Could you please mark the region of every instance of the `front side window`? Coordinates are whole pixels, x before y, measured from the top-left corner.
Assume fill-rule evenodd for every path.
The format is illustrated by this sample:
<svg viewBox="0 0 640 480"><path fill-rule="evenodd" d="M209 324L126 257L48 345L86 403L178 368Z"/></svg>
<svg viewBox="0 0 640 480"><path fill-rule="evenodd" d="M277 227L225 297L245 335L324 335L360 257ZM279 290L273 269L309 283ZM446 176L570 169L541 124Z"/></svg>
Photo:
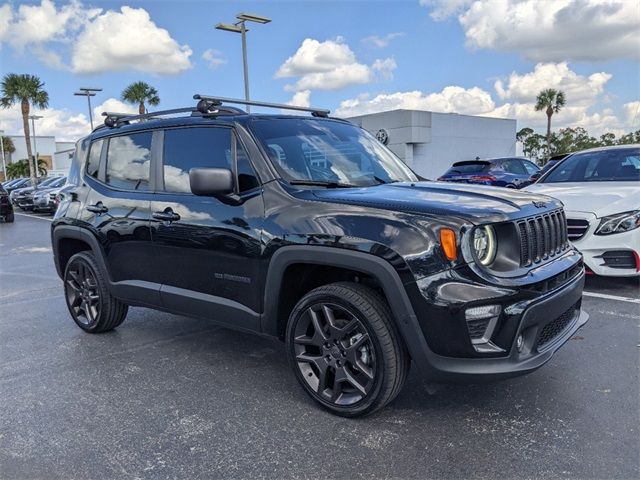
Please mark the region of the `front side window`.
<svg viewBox="0 0 640 480"><path fill-rule="evenodd" d="M221 168L232 169L232 153L231 149L232 133L229 128L203 127L169 129L164 132L164 152L163 156L164 162L163 166L165 191L179 193L190 193L189 171L193 168Z"/></svg>
<svg viewBox="0 0 640 480"><path fill-rule="evenodd" d="M147 191L149 186L152 132L147 132L113 137L109 138L106 163L106 183L114 188L128 190Z"/></svg>
<svg viewBox="0 0 640 480"><path fill-rule="evenodd" d="M542 179L542 183L583 182L624 181L640 181L640 149L634 148L613 149L574 154L564 160L546 176Z"/></svg>
<svg viewBox="0 0 640 480"><path fill-rule="evenodd" d="M532 163L528 161L522 161L522 164L526 170L528 174L532 175L539 172L540 169L535 165Z"/></svg>
<svg viewBox="0 0 640 480"><path fill-rule="evenodd" d="M413 172L384 146L364 130L347 123L309 118L277 119L256 118L252 122L250 128L264 147L273 163L287 181L339 183L347 185L366 186L392 182L407 181L413 182L418 180Z"/></svg>

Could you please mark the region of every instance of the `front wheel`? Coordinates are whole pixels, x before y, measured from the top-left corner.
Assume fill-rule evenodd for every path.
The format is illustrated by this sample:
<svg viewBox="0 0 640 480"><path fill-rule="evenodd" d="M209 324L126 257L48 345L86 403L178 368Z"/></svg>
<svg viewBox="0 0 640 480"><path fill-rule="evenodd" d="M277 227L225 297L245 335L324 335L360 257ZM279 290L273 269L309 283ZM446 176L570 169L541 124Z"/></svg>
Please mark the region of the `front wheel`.
<svg viewBox="0 0 640 480"><path fill-rule="evenodd" d="M409 369L410 359L403 341L396 332L388 304L380 294L372 289L359 284L346 282L327 285L314 289L302 298L291 313L286 335L288 356L297 378L307 393L318 403L333 413L343 416L352 417L370 414L383 407L394 399L402 388Z"/></svg>
<svg viewBox="0 0 640 480"><path fill-rule="evenodd" d="M100 333L114 329L124 321L128 311L128 306L112 296L109 291L107 283L100 270L92 253L88 252L81 252L71 257L66 266L64 276L64 289L67 305L73 319L77 325L85 331L91 333Z"/></svg>

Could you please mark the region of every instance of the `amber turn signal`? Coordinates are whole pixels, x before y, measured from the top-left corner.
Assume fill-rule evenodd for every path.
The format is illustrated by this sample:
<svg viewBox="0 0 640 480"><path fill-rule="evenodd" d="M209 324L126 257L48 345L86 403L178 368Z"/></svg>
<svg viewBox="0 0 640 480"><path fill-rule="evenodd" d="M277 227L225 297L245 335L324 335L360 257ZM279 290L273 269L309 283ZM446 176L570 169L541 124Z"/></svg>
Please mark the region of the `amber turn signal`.
<svg viewBox="0 0 640 480"><path fill-rule="evenodd" d="M453 230L446 228L440 230L440 239L441 247L445 255L448 260L457 260L456 235Z"/></svg>

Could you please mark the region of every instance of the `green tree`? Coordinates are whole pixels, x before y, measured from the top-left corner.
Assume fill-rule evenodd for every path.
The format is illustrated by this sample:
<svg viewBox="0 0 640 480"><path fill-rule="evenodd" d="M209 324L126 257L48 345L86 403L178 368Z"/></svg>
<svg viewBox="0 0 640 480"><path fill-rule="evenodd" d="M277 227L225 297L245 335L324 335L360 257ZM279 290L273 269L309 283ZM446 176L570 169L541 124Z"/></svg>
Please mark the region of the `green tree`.
<svg viewBox="0 0 640 480"><path fill-rule="evenodd" d="M590 136L586 129L579 127L568 128L560 129L558 133L552 134L551 141L551 154L571 153L577 151L603 146L602 141ZM607 134L602 136L608 138Z"/></svg>
<svg viewBox="0 0 640 480"><path fill-rule="evenodd" d="M621 145L632 144L636 144L640 143L640 130L636 130L638 131L632 132L630 133L622 136L618 139L617 144Z"/></svg>
<svg viewBox="0 0 640 480"><path fill-rule="evenodd" d="M158 95L158 92L155 88L144 82L134 82L124 89L121 95L122 100L129 103L138 105L140 115L144 114L146 110L145 104L156 106L160 103L160 99Z"/></svg>
<svg viewBox="0 0 640 480"><path fill-rule="evenodd" d="M565 95L563 91L552 89L545 89L540 92L536 98L535 111L545 111L547 118L547 143L548 151L551 152L551 119L553 114L559 112L566 102Z"/></svg>
<svg viewBox="0 0 640 480"><path fill-rule="evenodd" d="M17 74L11 73L4 76L0 87L1 91L0 104L1 108L9 108L19 103L21 107L28 159L34 159L31 147L29 124L29 116L31 105L43 109L47 107L49 99L48 94L43 88L44 84L37 76L26 74ZM33 161L28 161L31 180L34 187L36 182L36 173Z"/></svg>
<svg viewBox="0 0 640 480"><path fill-rule="evenodd" d="M30 170L33 166L33 162L31 162L26 159L23 159L7 164L6 169L8 178L16 178L28 176L30 174ZM46 165L47 167L46 161L38 158L38 171L40 176L45 176L47 173Z"/></svg>
<svg viewBox="0 0 640 480"><path fill-rule="evenodd" d="M15 146L11 137L6 136L2 136L2 146L5 154L10 154L15 152Z"/></svg>

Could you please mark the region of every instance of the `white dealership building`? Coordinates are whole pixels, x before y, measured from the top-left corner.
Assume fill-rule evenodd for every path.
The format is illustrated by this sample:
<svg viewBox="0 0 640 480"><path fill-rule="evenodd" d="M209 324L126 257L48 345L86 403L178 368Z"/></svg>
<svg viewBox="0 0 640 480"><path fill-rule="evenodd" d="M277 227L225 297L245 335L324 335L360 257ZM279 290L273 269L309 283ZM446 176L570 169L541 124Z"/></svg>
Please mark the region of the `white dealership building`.
<svg viewBox="0 0 640 480"><path fill-rule="evenodd" d="M443 174L455 161L514 156L516 152L516 120L414 110L394 110L348 118L348 120L364 128L375 135L416 172L426 178L434 179Z"/></svg>

